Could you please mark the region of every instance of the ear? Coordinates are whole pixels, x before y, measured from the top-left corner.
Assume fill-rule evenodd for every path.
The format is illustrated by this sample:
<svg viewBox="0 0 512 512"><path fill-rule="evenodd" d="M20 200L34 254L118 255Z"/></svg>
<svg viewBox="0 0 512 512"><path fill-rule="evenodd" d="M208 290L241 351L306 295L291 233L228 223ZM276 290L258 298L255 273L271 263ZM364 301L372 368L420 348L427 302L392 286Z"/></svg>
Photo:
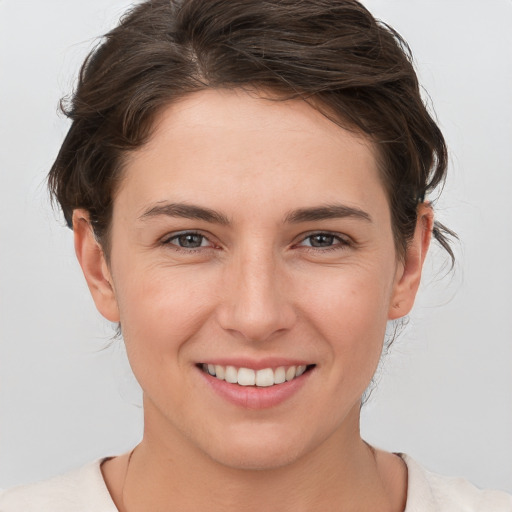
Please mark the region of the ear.
<svg viewBox="0 0 512 512"><path fill-rule="evenodd" d="M119 313L112 279L108 265L102 248L94 235L90 220L89 214L86 210L80 209L76 209L73 213L73 225L75 252L96 306L99 312L107 319L112 322L120 322Z"/></svg>
<svg viewBox="0 0 512 512"><path fill-rule="evenodd" d="M423 203L418 206L417 222L413 238L408 246L405 256L404 261L399 264L395 281L392 298L388 314L388 319L392 320L400 318L406 315L411 311L420 283L423 265L430 243L432 234L434 218L432 207L427 203Z"/></svg>

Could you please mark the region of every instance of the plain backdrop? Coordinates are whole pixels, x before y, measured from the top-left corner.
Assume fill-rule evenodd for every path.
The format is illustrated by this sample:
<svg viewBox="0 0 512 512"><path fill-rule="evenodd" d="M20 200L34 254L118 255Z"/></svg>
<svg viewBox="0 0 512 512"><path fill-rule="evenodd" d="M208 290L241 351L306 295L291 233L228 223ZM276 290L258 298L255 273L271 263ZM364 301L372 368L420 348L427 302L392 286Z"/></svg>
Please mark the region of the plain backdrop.
<svg viewBox="0 0 512 512"><path fill-rule="evenodd" d="M376 375L377 386L362 414L362 432L370 442L387 450L407 452L433 471L469 478L479 486L512 491L512 220L512 4L511 0L369 0L365 3L373 13L396 28L412 46L421 80L432 102L451 151L450 176L443 195L436 205L438 218L460 234L461 243L456 246L458 261L454 273L448 273L446 257L435 249L428 261L422 289L409 323ZM35 1L0 0L0 488L54 475L98 457L126 451L139 441L142 430L141 395L126 363L121 342L111 340L113 329L95 310L73 253L72 236L58 212L51 211L44 180L69 124L57 111L58 99L72 90L78 67L98 36L112 27L131 2L124 0L57 0Z"/></svg>

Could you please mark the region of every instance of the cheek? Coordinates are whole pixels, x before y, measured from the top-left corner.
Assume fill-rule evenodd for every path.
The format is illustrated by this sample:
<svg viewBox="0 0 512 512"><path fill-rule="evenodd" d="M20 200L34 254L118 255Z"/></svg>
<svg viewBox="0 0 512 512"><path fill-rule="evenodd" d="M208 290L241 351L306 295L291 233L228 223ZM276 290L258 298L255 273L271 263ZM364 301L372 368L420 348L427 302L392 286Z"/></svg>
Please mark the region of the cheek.
<svg viewBox="0 0 512 512"><path fill-rule="evenodd" d="M302 305L310 310L318 320L319 324L335 330L338 328L348 335L359 333L362 328L372 337L372 325L379 331L382 324L386 324L388 308L392 292L394 275L388 270L392 265L386 265L386 271L378 266L364 266L360 265L344 268L336 268L326 269L321 272L305 274L301 280L304 284L300 294L303 298Z"/></svg>
<svg viewBox="0 0 512 512"><path fill-rule="evenodd" d="M305 287L303 296L308 299L302 301L301 308L305 311L304 315L313 322L315 331L320 334L320 338L327 341L326 345L328 351L327 362L332 364L332 371L338 374L338 378L363 390L367 387L380 359L387 323L387 315L392 289L391 278L386 280L382 276L389 276L389 273L382 273L365 268L353 269L335 269L323 278L309 281Z"/></svg>
<svg viewBox="0 0 512 512"><path fill-rule="evenodd" d="M135 359L134 364L141 358L159 360L163 358L175 359L178 351L200 327L208 316L211 304L206 293L209 287L207 280L193 280L189 272L178 269L144 268L133 265L130 272L124 276L119 275L120 288L116 290L120 312L123 336L128 350L132 352Z"/></svg>
<svg viewBox="0 0 512 512"><path fill-rule="evenodd" d="M204 280L191 283L185 272L146 268L137 270L135 265L129 274L125 274L124 279L120 276L121 288L117 290L121 321L122 333L131 367L147 398L158 404L165 410L179 411L186 407L186 402L189 395L184 389L190 390L196 383L188 381L189 375L185 365L191 364L187 355L193 346L196 335L210 315L211 300L206 299L207 284Z"/></svg>

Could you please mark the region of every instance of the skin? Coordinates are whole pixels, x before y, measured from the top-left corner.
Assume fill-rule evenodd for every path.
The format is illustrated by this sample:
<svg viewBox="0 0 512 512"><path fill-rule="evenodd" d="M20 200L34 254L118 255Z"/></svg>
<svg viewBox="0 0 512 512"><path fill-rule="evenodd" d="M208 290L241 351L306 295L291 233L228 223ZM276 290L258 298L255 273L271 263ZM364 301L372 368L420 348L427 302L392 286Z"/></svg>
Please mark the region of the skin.
<svg viewBox="0 0 512 512"><path fill-rule="evenodd" d="M362 136L338 127L301 100L274 102L240 90L207 90L190 95L162 111L149 142L129 156L114 202L109 260L92 234L87 211L74 211L75 249L98 310L111 322L121 322L130 363L144 393L144 435L129 464L127 455L103 463L104 479L120 511L156 510L304 510L361 510L402 511L405 506L408 473L398 456L370 449L359 434L359 402L378 365L387 321L407 315L413 304L432 230L432 211L426 204L418 207L418 225L405 257L399 258L395 249L388 201L379 174L374 146ZM230 403L207 387L196 364L226 356L259 360L265 357L296 358L315 365L298 393L274 407L252 410ZM194 219L162 214L160 206L180 203L216 211L220 219ZM339 204L364 214L314 219L289 213ZM199 248L181 247L177 233L196 232Z"/></svg>

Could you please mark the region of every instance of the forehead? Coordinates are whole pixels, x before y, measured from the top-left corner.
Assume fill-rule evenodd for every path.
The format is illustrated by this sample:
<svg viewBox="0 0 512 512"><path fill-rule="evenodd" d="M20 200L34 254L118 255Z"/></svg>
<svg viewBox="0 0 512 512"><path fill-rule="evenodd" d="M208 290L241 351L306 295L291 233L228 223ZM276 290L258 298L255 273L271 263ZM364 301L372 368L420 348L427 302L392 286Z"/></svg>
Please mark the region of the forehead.
<svg viewBox="0 0 512 512"><path fill-rule="evenodd" d="M303 100L279 101L261 97L254 92L221 89L201 91L187 96L163 110L157 118L152 136L146 145L130 155L125 164L125 174L117 195L142 208L144 203L170 199L197 202L198 196L210 207L216 208L242 202L256 208L279 201L284 207L294 208L296 202L317 204L343 201L347 203L374 201L376 193L382 196L383 190L380 181L374 145L360 134L341 128Z"/></svg>

